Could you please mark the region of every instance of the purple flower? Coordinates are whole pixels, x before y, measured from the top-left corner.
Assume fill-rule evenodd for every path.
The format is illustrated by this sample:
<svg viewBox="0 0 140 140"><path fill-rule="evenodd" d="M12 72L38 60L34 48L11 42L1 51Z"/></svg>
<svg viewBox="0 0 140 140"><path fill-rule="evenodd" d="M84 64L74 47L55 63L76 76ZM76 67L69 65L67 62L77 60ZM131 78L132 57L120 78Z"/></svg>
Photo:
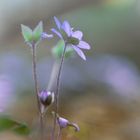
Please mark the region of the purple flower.
<svg viewBox="0 0 140 140"><path fill-rule="evenodd" d="M67 44L74 49L79 56L83 59L86 60L86 57L82 50L83 49L89 50L90 49L90 45L86 42L82 40L83 34L81 31L73 31L73 29L70 25L68 21L64 21L61 25L61 22L55 17L54 16L55 23L57 27L57 29L52 28L51 31L56 34L59 38L64 40L66 44Z"/></svg>
<svg viewBox="0 0 140 140"><path fill-rule="evenodd" d="M58 116L57 121L61 129L64 128L68 127L69 126L74 127L75 131L79 131L80 129L78 125L74 123L70 123L67 119L60 117L59 118Z"/></svg>
<svg viewBox="0 0 140 140"><path fill-rule="evenodd" d="M54 93L53 93L49 91L42 91L39 95L39 97L41 104L45 106L45 107L48 106L53 102L54 98Z"/></svg>

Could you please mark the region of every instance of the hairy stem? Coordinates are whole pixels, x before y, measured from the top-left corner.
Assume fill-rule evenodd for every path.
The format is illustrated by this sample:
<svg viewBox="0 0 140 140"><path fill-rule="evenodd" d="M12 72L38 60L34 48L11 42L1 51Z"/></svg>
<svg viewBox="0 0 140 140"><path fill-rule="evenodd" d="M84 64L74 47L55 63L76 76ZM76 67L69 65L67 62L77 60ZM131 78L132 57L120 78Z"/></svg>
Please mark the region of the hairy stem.
<svg viewBox="0 0 140 140"><path fill-rule="evenodd" d="M57 138L57 140L61 140L62 133L62 129L60 128L59 127Z"/></svg>
<svg viewBox="0 0 140 140"><path fill-rule="evenodd" d="M37 104L39 116L39 120L41 132L41 140L43 140L43 130L44 132L43 127L43 116L41 112L41 106L39 98L39 90L38 85L37 74L36 59L36 47L34 43L32 45L32 56L33 70L33 77L35 88L35 92L37 100Z"/></svg>
<svg viewBox="0 0 140 140"><path fill-rule="evenodd" d="M59 68L57 77L56 81L56 85L55 100L55 109L54 120L52 134L52 140L56 140L54 139L55 137L55 133L56 127L57 117L59 105L58 98L59 100L59 94L60 80L61 72L64 60L66 50L67 44L65 43L64 49L62 54Z"/></svg>

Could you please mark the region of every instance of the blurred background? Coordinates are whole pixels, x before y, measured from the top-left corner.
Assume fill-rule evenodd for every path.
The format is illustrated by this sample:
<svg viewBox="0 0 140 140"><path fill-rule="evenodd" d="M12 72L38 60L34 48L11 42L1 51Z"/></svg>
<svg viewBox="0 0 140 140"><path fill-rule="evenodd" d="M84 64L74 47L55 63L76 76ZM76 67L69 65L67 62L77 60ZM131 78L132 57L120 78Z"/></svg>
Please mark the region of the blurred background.
<svg viewBox="0 0 140 140"><path fill-rule="evenodd" d="M7 114L20 121L26 122L30 127L34 127L34 123L37 117L36 100L34 94L34 84L32 78L32 66L30 48L26 46L22 37L21 32L20 25L23 24L27 25L33 29L41 19L44 23L44 30L51 34L50 28L54 26L53 16L56 16L62 20L67 19L74 28L74 29L83 31L85 40L90 44L91 50L86 52L87 58L86 62L82 60L76 55L72 58L65 60L61 80L61 87L60 108L61 116L66 118L69 120L78 124L80 128L80 132L76 133L72 130L67 129L63 131L63 140L140 140L140 112L139 108L140 102L140 21L140 0L39 0L11 0L1 0L0 3L0 114ZM55 60L51 54L51 49L57 42L58 38L56 37L51 40L46 40L41 43L37 50L38 74L41 90L46 88L49 80L52 67ZM27 140L27 137L20 136L10 132L2 132L0 135L0 140ZM49 113L48 117L50 121L48 127L51 125L51 114Z"/></svg>

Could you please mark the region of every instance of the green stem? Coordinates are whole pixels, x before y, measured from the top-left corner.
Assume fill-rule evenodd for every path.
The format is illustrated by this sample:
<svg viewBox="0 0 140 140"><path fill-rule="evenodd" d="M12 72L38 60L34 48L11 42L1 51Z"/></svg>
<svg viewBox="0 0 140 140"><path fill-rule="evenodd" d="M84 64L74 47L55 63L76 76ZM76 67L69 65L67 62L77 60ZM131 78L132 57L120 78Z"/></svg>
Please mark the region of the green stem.
<svg viewBox="0 0 140 140"><path fill-rule="evenodd" d="M59 127L58 133L57 140L61 140L62 133L62 129L60 128Z"/></svg>
<svg viewBox="0 0 140 140"><path fill-rule="evenodd" d="M33 76L35 88L35 92L37 100L37 104L39 116L39 120L41 129L41 140L43 140L43 130L44 132L43 127L43 116L41 112L41 106L39 98L39 90L38 86L37 73L36 58L36 47L34 43L32 43L32 56L33 70Z"/></svg>
<svg viewBox="0 0 140 140"><path fill-rule="evenodd" d="M56 85L55 100L55 109L54 120L52 134L52 140L56 140L54 139L55 137L55 133L56 127L57 117L59 105L58 98L59 100L59 95L60 81L61 72L64 60L66 50L67 44L65 43L64 49L62 54L59 68L57 78Z"/></svg>

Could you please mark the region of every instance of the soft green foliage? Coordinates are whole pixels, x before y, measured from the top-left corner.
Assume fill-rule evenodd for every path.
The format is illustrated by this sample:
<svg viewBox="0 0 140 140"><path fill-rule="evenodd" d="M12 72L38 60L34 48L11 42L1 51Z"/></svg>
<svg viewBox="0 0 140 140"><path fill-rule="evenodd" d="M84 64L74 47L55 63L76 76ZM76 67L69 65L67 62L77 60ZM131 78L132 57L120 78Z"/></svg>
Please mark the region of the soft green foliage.
<svg viewBox="0 0 140 140"><path fill-rule="evenodd" d="M38 44L39 40L40 42L42 31L43 33L43 25L42 21L40 21L37 26L36 26L34 30L31 30L28 26L22 25L21 26L22 34L24 38L25 42L30 43L30 44L33 43Z"/></svg>
<svg viewBox="0 0 140 140"><path fill-rule="evenodd" d="M41 20L39 23L33 31L33 39L36 43L37 42L40 40L41 35L43 31L43 24Z"/></svg>
<svg viewBox="0 0 140 140"><path fill-rule="evenodd" d="M19 126L13 129L13 131L20 135L29 135L30 134L30 130L27 126L26 124L20 124Z"/></svg>
<svg viewBox="0 0 140 140"><path fill-rule="evenodd" d="M57 58L61 58L63 52L64 46L65 44L63 40L59 40L57 44L52 50L53 55ZM66 59L67 58L73 55L74 52L72 48L71 47L67 47L65 55Z"/></svg>
<svg viewBox="0 0 140 140"><path fill-rule="evenodd" d="M0 132L10 130L20 135L28 135L30 133L30 129L23 123L18 122L14 120L7 116L0 116Z"/></svg>
<svg viewBox="0 0 140 140"><path fill-rule="evenodd" d="M31 42L33 40L32 35L33 37L32 31L28 26L22 25L21 26L22 34L24 38L25 42Z"/></svg>

